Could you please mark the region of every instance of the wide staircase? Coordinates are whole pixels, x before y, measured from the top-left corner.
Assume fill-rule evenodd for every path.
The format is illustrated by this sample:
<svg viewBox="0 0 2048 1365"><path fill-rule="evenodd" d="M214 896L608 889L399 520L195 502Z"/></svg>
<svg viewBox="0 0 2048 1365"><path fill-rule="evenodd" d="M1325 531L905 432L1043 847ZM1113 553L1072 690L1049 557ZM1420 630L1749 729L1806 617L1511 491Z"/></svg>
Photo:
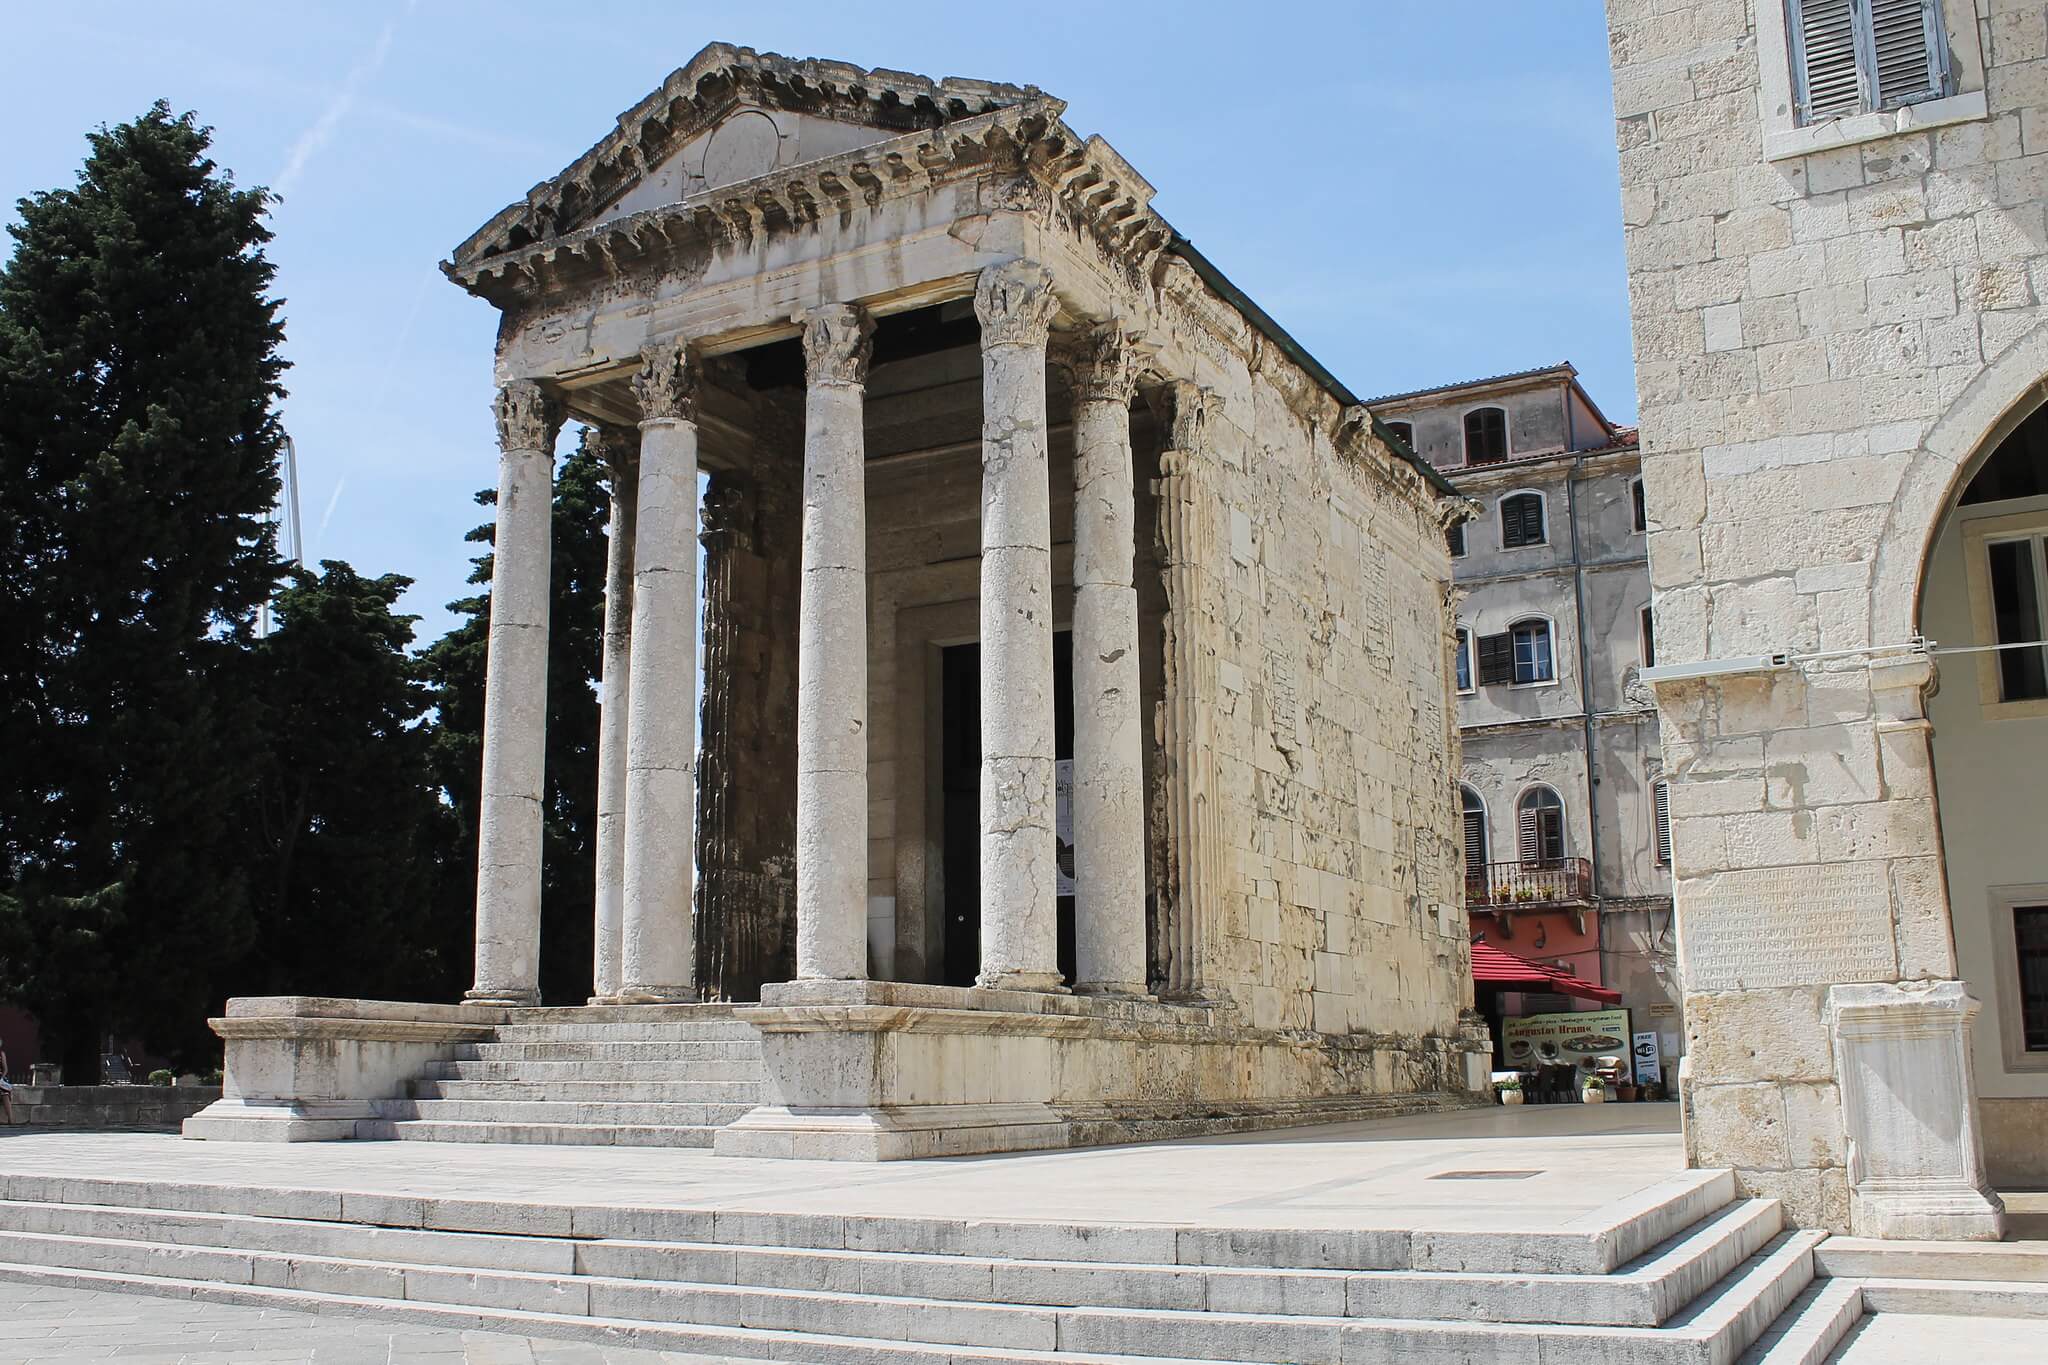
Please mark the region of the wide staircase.
<svg viewBox="0 0 2048 1365"><path fill-rule="evenodd" d="M1821 1360L1863 1305L1856 1280L1815 1281L1821 1234L1787 1229L1776 1201L1738 1198L1726 1172L1694 1172L1663 1183L1606 1216L1536 1233L1354 1231L1054 1223L339 1196L327 1192L14 1174L0 1177L0 1278L188 1296L746 1358L825 1362L1229 1361L1250 1362L1572 1361L1595 1365L1729 1365L1753 1348L1768 1362ZM1799 1332L1764 1336L1790 1307Z"/></svg>
<svg viewBox="0 0 2048 1365"><path fill-rule="evenodd" d="M681 1005L522 1010L520 1023L499 1025L493 1041L461 1045L454 1060L434 1064L408 1087L408 1097L379 1103L380 1118L357 1122L357 1138L447 1141L694 1147L709 1147L716 1131L757 1104L764 1080L758 1032L733 1017L730 1005Z"/></svg>

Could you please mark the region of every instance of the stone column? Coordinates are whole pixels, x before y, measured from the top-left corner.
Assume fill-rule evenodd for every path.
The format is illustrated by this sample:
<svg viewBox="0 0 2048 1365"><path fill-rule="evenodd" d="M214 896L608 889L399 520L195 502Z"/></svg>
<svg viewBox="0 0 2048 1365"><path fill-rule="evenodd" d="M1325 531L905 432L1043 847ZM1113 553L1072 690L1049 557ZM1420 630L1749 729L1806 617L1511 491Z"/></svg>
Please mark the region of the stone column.
<svg viewBox="0 0 2048 1365"><path fill-rule="evenodd" d="M1207 1000L1205 937L1218 875L1216 868L1214 752L1210 706L1215 693L1215 650L1203 642L1215 628L1210 578L1218 537L1214 495L1203 477L1202 435L1208 394L1190 381L1170 384L1170 432L1155 490L1158 541L1167 599L1164 648L1163 694L1158 721L1164 767L1162 820L1166 838L1160 933L1169 977L1162 995L1179 1000Z"/></svg>
<svg viewBox="0 0 2048 1365"><path fill-rule="evenodd" d="M479 823L475 985L464 995L472 1003L516 1006L537 1004L541 899L542 825L550 585L553 444L561 421L559 407L531 380L517 380L500 388L495 409L502 454L494 533Z"/></svg>
<svg viewBox="0 0 2048 1365"><path fill-rule="evenodd" d="M1057 950L1050 502L1045 371L1049 326L1058 306L1049 272L1036 262L1018 260L984 270L978 282L974 305L982 329L983 397L980 611L981 780L981 986L1046 991L1062 989Z"/></svg>
<svg viewBox="0 0 2048 1365"><path fill-rule="evenodd" d="M630 1004L695 1000L691 908L695 839L694 788L697 603L697 363L680 339L650 346L632 383L642 411L631 620L632 665L628 693L624 898L621 935L619 999Z"/></svg>
<svg viewBox="0 0 2048 1365"><path fill-rule="evenodd" d="M1090 331L1074 369L1075 524L1073 645L1074 749L1073 811L1076 899L1077 990L1089 993L1143 995L1145 986L1144 788L1139 690L1138 611L1133 576L1134 488L1129 406L1135 390L1135 358L1120 323L1112 322Z"/></svg>
<svg viewBox="0 0 2048 1365"><path fill-rule="evenodd" d="M863 979L869 975L866 933L868 759L867 754L867 594L864 444L864 387L873 323L864 311L848 304L813 309L805 319L803 342L807 374L798 659L797 874L797 972L799 979Z"/></svg>
<svg viewBox="0 0 2048 1365"><path fill-rule="evenodd" d="M611 426L598 428L594 438L608 470L611 496L601 664L593 969L593 1003L611 1003L620 991L625 869L625 834L631 622L638 469L638 433Z"/></svg>

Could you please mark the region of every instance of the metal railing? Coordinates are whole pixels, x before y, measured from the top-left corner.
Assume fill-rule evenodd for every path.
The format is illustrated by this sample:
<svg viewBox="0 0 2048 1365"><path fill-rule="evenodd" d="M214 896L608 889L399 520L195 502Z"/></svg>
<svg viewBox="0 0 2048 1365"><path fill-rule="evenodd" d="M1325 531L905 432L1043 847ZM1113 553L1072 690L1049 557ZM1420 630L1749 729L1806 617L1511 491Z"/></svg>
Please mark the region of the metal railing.
<svg viewBox="0 0 2048 1365"><path fill-rule="evenodd" d="M1591 863L1585 858L1553 859L1490 863L1468 870L1466 878L1466 901L1469 908L1516 909L1591 903Z"/></svg>

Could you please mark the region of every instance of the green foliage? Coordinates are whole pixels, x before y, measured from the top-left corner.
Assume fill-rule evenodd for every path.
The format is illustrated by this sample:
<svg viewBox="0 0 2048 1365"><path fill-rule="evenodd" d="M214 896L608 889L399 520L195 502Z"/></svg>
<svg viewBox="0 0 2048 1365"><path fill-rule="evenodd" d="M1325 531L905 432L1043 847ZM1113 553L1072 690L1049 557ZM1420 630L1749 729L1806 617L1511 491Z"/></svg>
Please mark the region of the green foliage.
<svg viewBox="0 0 2048 1365"><path fill-rule="evenodd" d="M600 665L609 500L602 461L582 442L557 471L554 487L543 864L542 992L549 1001L578 1003L589 996L594 903L598 710L596 687ZM448 804L453 840L445 852L442 900L436 920L461 941L448 943L444 951L467 958L475 887L475 857L489 596L480 594L448 605L465 619L428 650L422 660L434 690L433 762ZM475 559L470 583L489 584L493 560L488 552ZM470 542L490 545L495 528L485 524L468 533ZM494 491L479 492L479 505L495 505Z"/></svg>
<svg viewBox="0 0 2048 1365"><path fill-rule="evenodd" d="M169 1069L160 1068L150 1072L147 1078L147 1083L152 1086L167 1087L174 1086L176 1079L175 1073Z"/></svg>
<svg viewBox="0 0 2048 1365"><path fill-rule="evenodd" d="M234 848L234 810L256 757L242 667L256 609L280 572L265 514L276 498L282 329L271 287L265 190L239 188L206 157L210 133L159 104L134 122L96 132L76 186L21 200L13 255L0 275L0 746L11 772L0 788L0 884L10 897L0 982L60 1040L68 1078L97 1080L101 1032L119 1027L173 1053L202 1044L215 972L244 951L253 932L246 874Z"/></svg>

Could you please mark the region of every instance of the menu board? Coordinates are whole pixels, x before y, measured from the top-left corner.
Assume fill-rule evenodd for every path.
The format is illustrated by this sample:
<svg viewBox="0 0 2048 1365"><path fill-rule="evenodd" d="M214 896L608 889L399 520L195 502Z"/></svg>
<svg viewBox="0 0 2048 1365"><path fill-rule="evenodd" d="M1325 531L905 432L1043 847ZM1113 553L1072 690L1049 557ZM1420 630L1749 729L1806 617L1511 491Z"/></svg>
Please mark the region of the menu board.
<svg viewBox="0 0 2048 1365"><path fill-rule="evenodd" d="M1615 1057L1626 1063L1630 1057L1632 1038L1628 1009L1542 1014L1508 1018L1503 1021L1503 1047L1508 1067L1519 1069L1570 1063L1589 1071L1595 1057Z"/></svg>

